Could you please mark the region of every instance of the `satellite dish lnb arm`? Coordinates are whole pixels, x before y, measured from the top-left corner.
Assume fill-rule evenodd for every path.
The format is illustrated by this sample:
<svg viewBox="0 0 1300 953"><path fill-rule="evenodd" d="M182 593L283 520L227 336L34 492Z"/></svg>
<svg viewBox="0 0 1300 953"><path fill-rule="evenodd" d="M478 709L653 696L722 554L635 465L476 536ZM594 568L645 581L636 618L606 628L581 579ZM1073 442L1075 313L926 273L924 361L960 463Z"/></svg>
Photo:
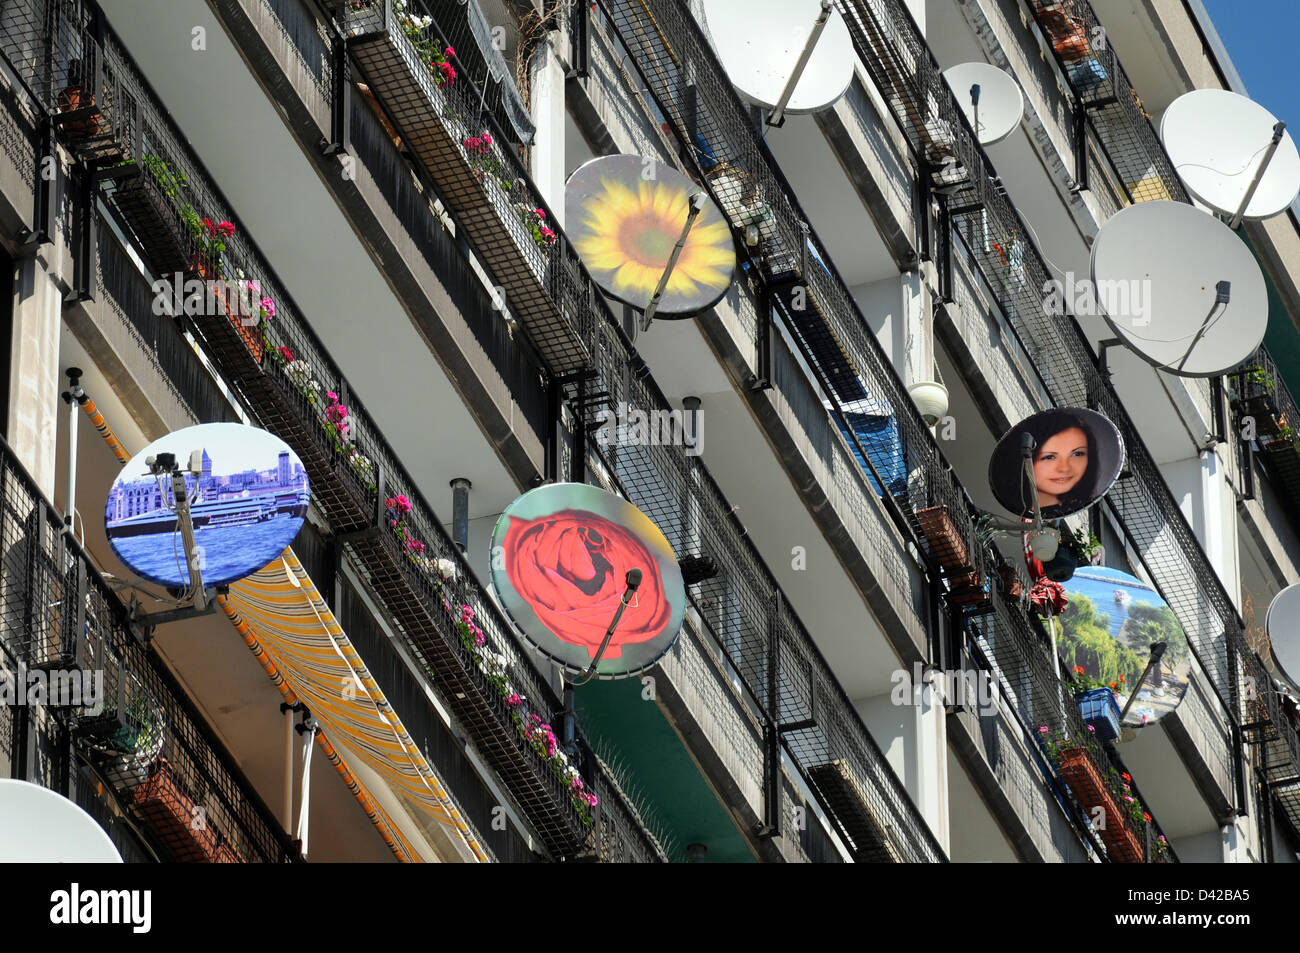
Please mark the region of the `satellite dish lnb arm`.
<svg viewBox="0 0 1300 953"><path fill-rule="evenodd" d="M830 0L821 0L820 11L802 51L774 109L767 120L768 125L779 126L783 124L785 110L820 37L829 20L832 6Z"/></svg>
<svg viewBox="0 0 1300 953"><path fill-rule="evenodd" d="M644 314L641 331L646 331L650 326L670 278L694 224L703 208L708 196L702 190L692 194L689 199L689 208L687 218L678 240L671 253L664 271L654 293Z"/></svg>
<svg viewBox="0 0 1300 953"><path fill-rule="evenodd" d="M595 675L597 667L613 636L630 601L641 583L643 576L642 569L634 568L627 571L625 578L626 588L619 605L603 639L588 668L581 677L573 682L574 685L582 685L591 680Z"/></svg>
<svg viewBox="0 0 1300 953"><path fill-rule="evenodd" d="M1279 120L1274 126L1271 139L1251 182L1237 210L1229 224L1233 230L1238 229L1240 225L1246 209L1253 196L1281 142L1287 124Z"/></svg>

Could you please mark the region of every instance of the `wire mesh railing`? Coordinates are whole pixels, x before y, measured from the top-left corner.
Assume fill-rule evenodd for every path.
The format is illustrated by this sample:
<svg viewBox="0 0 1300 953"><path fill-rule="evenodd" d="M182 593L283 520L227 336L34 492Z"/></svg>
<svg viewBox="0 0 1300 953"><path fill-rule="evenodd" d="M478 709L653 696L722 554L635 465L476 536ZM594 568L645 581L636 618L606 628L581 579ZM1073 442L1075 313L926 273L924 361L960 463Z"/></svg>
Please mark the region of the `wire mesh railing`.
<svg viewBox="0 0 1300 953"><path fill-rule="evenodd" d="M288 838L156 654L143 643L124 606L85 553L64 530L63 517L43 495L7 445L0 442L0 634L6 657L29 672L42 672L48 689L43 701L69 729L78 752L147 832L161 859L218 862L285 862L298 857Z"/></svg>
<svg viewBox="0 0 1300 953"><path fill-rule="evenodd" d="M567 854L589 839L591 826L618 826L625 859L659 859L662 854L594 763L580 734L575 765L551 751L539 732L527 732L526 713L511 709L493 676L508 670L512 684L545 719L563 708L470 574L468 566L386 444L258 250L238 228L229 203L219 193L110 28L102 25L97 38L104 61L114 63L116 80L131 94L136 106L131 156L108 167L104 196L127 237L135 241L152 275L177 281L175 304L182 303L182 280L205 279L207 296L198 309L181 307L182 316L253 417L291 441L312 473L314 497L339 532L379 526L380 534L355 538L351 545L388 599L402 602L395 610L415 655L430 664L436 654L436 675L473 690L479 743L515 774L514 795L530 805L534 821L544 816L550 845ZM381 488L412 502L413 512L405 519L421 548L417 551L389 531ZM49 41L51 22L32 13L23 42L36 49L32 63L67 57ZM484 645L467 644L463 605L470 607ZM580 768L586 775L585 793L596 792L595 806L580 798L575 780ZM32 67L27 77L38 90L51 88Z"/></svg>
<svg viewBox="0 0 1300 953"><path fill-rule="evenodd" d="M738 231L761 221L762 271L778 286L793 274L798 286L807 290L808 309L783 308L786 322L831 403L857 401L889 409L898 421L908 470L906 488L890 491L916 537L947 576L950 603L981 613L997 600L994 592L1003 562L979 537L974 508L879 346L791 190L760 141L745 110L688 12L679 4L664 4L651 13L643 3L616 1L601 5L661 112L677 130L684 152ZM942 139L946 151L935 185L951 189L978 155L976 147L955 135L956 121L944 115L942 124L929 126L931 152ZM1051 724L1080 731L1077 708L1068 703L1040 639L1031 657L1047 661L1046 673L1025 675L1043 697L1055 697L1059 706ZM853 442L875 488L885 484L891 448L875 440ZM891 61L899 75L910 75L929 51L923 46ZM924 98L886 87L903 109L916 113ZM1023 726L1034 732L1044 721L1045 711L1021 708ZM998 652L1009 669L1035 665L1011 652ZM1007 617L1024 617L1019 606L1006 608Z"/></svg>
<svg viewBox="0 0 1300 953"><path fill-rule="evenodd" d="M708 555L724 568L716 580L701 584L701 595L720 643L728 647L750 684L760 686L769 647L770 609L776 582L728 515L731 509L698 461L681 445L614 446L608 455L610 467L631 499L658 523L682 555ZM562 231L555 228L556 243L566 254L552 261L550 289L567 313L571 308L597 317L594 331L586 337L591 377L580 386L571 383L569 390L580 410L578 427L595 425L601 412L617 415L619 407L642 410L653 420L672 410L666 399L651 381L584 267L570 251ZM884 791L877 809L900 838L916 841L899 853L917 852L918 860L941 856L920 819L912 816L906 795L895 780ZM492 161L501 161L505 174L494 169L478 187L495 193L491 176L501 176L512 183L511 189L530 183L525 168L509 151L496 152L502 135L490 122ZM430 112L437 112L437 97L445 96L457 116L456 96L468 97L461 102L473 103L473 90L460 79L444 88L437 86ZM880 757L860 723L856 729L846 729L846 737L855 736L863 763ZM528 246L537 242L530 230L506 229L508 236ZM446 196L445 171L437 166L428 170L436 187ZM694 531L682 529L684 508L698 514ZM419 28L443 42L436 20ZM871 768L862 767L863 777L884 777L876 760ZM760 687L754 694L766 701L768 693ZM463 157L476 164L473 153L463 153ZM376 64L369 79L379 80ZM551 371L564 371L564 366L551 364ZM779 715L768 707L768 714L775 719ZM838 702L851 711L845 698Z"/></svg>

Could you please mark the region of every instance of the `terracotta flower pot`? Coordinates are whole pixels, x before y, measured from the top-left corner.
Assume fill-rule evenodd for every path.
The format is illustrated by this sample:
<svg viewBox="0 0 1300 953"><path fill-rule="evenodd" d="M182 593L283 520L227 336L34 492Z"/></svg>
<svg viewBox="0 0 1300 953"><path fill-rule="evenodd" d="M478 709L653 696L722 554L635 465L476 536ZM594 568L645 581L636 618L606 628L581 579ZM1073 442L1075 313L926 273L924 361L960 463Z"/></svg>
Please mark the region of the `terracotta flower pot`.
<svg viewBox="0 0 1300 953"><path fill-rule="evenodd" d="M95 95L83 86L77 85L65 87L57 97L59 112L69 112L95 106ZM70 140L82 140L92 138L98 135L102 127L102 116L96 113L82 119L69 121L62 125L63 134Z"/></svg>
<svg viewBox="0 0 1300 953"><path fill-rule="evenodd" d="M159 759L151 776L134 790L134 806L151 832L165 845L175 860L183 862L213 862L217 855L217 838L215 832L209 827L194 801L182 788L178 778L166 759Z"/></svg>
<svg viewBox="0 0 1300 953"><path fill-rule="evenodd" d="M1145 859L1142 839L1129 825L1123 812L1085 747L1059 751L1060 776L1069 787L1085 814L1091 819L1097 806L1104 811L1104 820L1097 831L1112 862L1141 863Z"/></svg>

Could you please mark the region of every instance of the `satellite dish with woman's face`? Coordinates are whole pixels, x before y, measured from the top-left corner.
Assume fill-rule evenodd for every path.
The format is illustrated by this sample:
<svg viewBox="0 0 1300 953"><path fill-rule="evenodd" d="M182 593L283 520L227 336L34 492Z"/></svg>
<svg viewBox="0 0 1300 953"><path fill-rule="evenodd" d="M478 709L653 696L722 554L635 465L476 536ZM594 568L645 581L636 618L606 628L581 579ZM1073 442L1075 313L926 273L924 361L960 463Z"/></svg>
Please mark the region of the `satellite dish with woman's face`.
<svg viewBox="0 0 1300 953"><path fill-rule="evenodd" d="M999 441L992 454L989 471L990 486L999 503L1018 516L1032 517L1035 490L1044 519L1056 519L1086 509L1106 494L1119 476L1124 460L1123 440L1117 428L1104 416L1094 411L1080 408L1056 408L1036 414L1017 424ZM1026 451L1032 460L1033 483L1029 482L1024 465Z"/></svg>

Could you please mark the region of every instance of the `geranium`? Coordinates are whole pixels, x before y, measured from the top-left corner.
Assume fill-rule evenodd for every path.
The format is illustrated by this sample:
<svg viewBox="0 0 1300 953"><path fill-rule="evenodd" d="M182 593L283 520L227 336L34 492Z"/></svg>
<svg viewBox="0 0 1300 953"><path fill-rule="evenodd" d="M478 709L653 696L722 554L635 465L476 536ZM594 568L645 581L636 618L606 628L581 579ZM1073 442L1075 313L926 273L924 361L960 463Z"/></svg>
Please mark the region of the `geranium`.
<svg viewBox="0 0 1300 953"><path fill-rule="evenodd" d="M385 504L388 509L394 509L399 510L403 515L411 513L411 503L408 497L404 495L398 495L398 496L386 499Z"/></svg>
<svg viewBox="0 0 1300 953"><path fill-rule="evenodd" d="M295 359L293 354L289 348L285 346L278 346L277 352L282 361L286 363L286 364L293 363Z"/></svg>
<svg viewBox="0 0 1300 953"><path fill-rule="evenodd" d="M230 237L234 235L235 229L234 225L228 221L222 221L216 225L216 231L226 237Z"/></svg>

